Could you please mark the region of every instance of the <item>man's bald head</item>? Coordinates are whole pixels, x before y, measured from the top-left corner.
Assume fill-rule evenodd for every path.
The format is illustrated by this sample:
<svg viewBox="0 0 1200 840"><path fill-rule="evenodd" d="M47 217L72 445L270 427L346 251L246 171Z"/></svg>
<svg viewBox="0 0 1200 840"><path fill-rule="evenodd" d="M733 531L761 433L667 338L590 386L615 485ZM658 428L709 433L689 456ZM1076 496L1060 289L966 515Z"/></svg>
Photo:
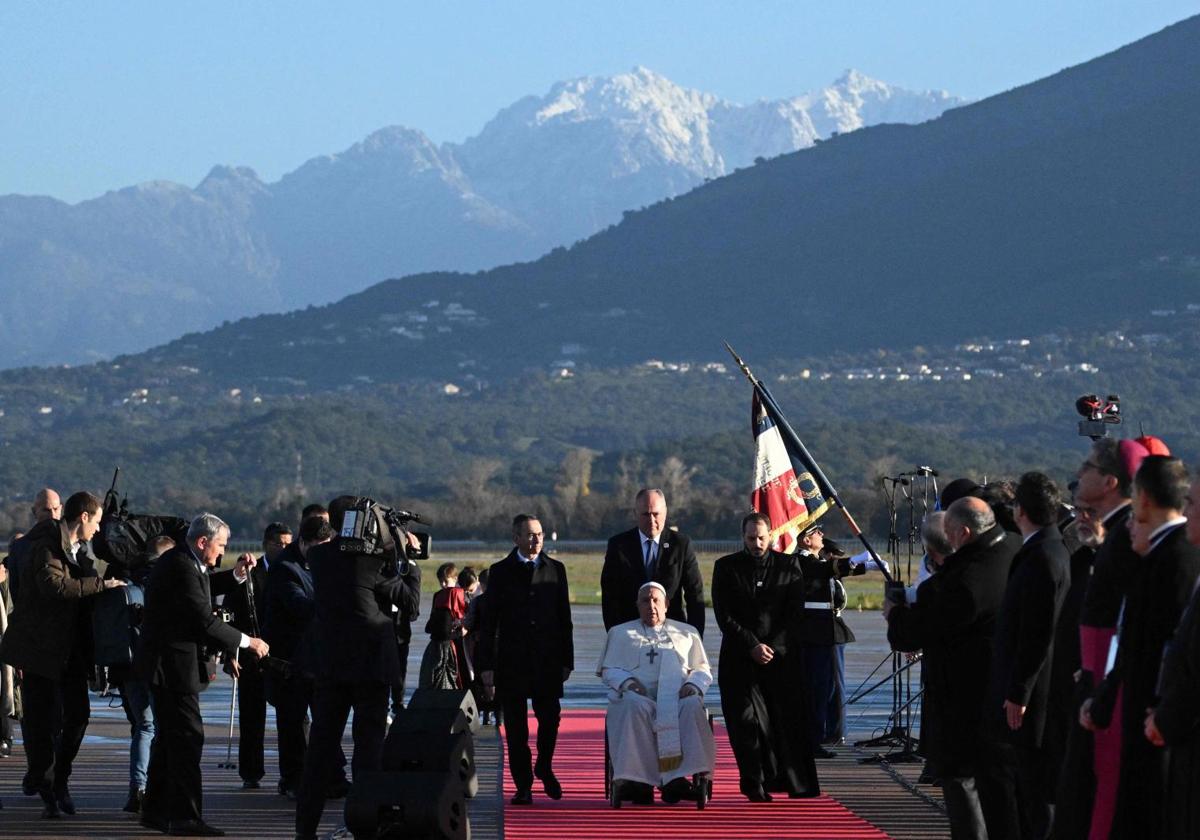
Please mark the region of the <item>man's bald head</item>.
<svg viewBox="0 0 1200 840"><path fill-rule="evenodd" d="M62 504L59 494L53 488L43 488L36 494L32 510L36 522L41 522L50 519L57 520L61 518L62 510Z"/></svg>
<svg viewBox="0 0 1200 840"><path fill-rule="evenodd" d="M975 497L963 497L953 503L947 510L943 525L947 537L955 551L972 542L985 532L995 526L996 522L994 514L987 502Z"/></svg>

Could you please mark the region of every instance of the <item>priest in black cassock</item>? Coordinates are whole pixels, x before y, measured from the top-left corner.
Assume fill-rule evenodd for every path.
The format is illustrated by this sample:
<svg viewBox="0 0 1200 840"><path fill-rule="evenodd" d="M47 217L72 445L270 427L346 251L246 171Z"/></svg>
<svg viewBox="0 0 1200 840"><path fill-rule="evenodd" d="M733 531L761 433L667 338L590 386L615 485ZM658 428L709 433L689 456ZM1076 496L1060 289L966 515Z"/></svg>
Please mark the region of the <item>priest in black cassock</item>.
<svg viewBox="0 0 1200 840"><path fill-rule="evenodd" d="M739 769L740 790L752 802L771 802L770 792L784 792L794 798L820 795L806 718L807 699L799 660L798 623L803 611L804 580L796 557L770 550L770 520L762 513L751 513L742 520L743 551L717 559L713 572L712 595L715 615L722 634L718 678L726 727Z"/></svg>

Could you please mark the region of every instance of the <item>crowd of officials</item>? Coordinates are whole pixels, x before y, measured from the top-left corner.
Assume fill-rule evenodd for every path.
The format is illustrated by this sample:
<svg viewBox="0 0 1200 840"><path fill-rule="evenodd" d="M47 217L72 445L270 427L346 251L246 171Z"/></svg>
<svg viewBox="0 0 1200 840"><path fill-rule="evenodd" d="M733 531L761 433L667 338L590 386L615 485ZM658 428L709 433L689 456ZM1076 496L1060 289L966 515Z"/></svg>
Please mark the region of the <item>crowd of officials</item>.
<svg viewBox="0 0 1200 840"><path fill-rule="evenodd" d="M930 572L906 596L893 591L884 603L888 639L895 650L923 653L922 742L929 777L941 785L954 838L1192 838L1200 836L1200 612L1200 486L1159 439L1096 440L1067 493L1041 472L980 486L965 477L949 484L921 529ZM420 565L346 556L341 525L352 496L305 508L298 529L270 523L260 556L242 555L230 570L219 571L230 528L212 513L195 517L181 542L159 536L129 568L98 561L89 547L103 516L100 499L83 491L65 500L47 488L35 498L33 528L11 541L0 581L0 755L12 754L13 720L20 719L27 766L23 793L41 797L47 819L76 813L68 781L88 723L89 689L116 686L131 726L130 791L125 807L149 827L183 837L221 834L203 819L200 761L204 735L197 695L214 677L206 651L221 650L240 699L238 770L247 789L261 786L266 705L273 705L278 729L279 794L296 799L296 837L314 837L327 799L345 796L356 773L380 768L388 720L402 715L408 652L420 606ZM839 615L846 599L840 578L865 571L865 556L848 557L813 524L799 534L796 553L778 553L768 517L752 512L741 523L742 549L715 562L710 595L722 639L717 680L742 794L753 803L820 793L815 763L845 738L843 647L854 638ZM503 724L515 806L532 805L535 779L552 800L564 794L553 767L564 685L576 665L566 565L546 553L540 518L524 513L513 520L513 550L485 571L440 564L418 684L426 688L473 688L485 713ZM600 579L605 630L630 626L632 644L667 620L702 639L706 624L704 583L691 541L668 523L663 491L645 488L634 499L636 526L609 539ZM99 676L93 666L90 606L104 592L131 584L145 590L132 663ZM416 556L420 541L401 531L392 545L398 557ZM341 742L352 709L354 746L349 777ZM627 790L633 802L653 801L653 787L640 782ZM696 794L675 782L661 794L669 803ZM537 719L536 754L529 742L529 709ZM679 695L703 693L706 681L696 680Z"/></svg>

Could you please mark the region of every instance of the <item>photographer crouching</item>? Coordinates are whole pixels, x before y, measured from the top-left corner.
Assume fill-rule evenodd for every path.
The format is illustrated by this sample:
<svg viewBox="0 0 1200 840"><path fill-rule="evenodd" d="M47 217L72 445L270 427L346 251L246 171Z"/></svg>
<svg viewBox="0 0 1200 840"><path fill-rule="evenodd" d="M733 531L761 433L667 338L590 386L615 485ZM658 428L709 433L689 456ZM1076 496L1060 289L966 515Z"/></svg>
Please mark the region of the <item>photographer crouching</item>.
<svg viewBox="0 0 1200 840"><path fill-rule="evenodd" d="M200 649L206 645L222 648L228 655L240 648L249 648L257 657L266 657L269 646L261 639L249 637L222 621L212 610L212 596L230 593L243 584L256 561L250 554L241 555L234 570L209 574L223 556L231 530L219 517L206 513L195 518L188 529L185 544L166 552L156 563L146 586L142 636L137 666L150 685L157 728L151 750L146 791L142 806L142 825L178 836L221 836L225 833L202 820L202 788L200 766L204 737L198 694L210 681Z"/></svg>
<svg viewBox="0 0 1200 840"><path fill-rule="evenodd" d="M381 769L390 687L401 676L400 664L392 613L420 594L420 571L410 560L424 555L419 538L403 526L414 515L392 510L363 497L343 496L330 502L330 522L337 536L332 542L313 546L306 556L311 568L315 611L307 646L298 658L308 655L312 661L297 663L314 674L313 718L297 803L296 837L314 839L323 812L330 765L337 763L340 744L350 710L354 709L352 771L356 780L363 771Z"/></svg>

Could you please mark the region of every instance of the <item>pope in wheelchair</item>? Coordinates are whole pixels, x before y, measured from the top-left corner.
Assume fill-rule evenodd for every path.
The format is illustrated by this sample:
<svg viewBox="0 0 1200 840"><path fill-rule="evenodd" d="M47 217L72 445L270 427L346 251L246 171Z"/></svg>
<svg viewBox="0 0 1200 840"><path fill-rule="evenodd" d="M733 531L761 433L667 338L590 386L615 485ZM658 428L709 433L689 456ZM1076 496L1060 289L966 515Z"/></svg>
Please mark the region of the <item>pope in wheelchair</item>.
<svg viewBox="0 0 1200 840"><path fill-rule="evenodd" d="M647 582L638 591L639 619L614 626L608 633L597 672L608 688L609 702L606 719L606 735L612 775L611 800L616 808L624 798L643 805L652 802L653 787L661 788L663 802L674 803L684 798L696 800L700 808L711 793L711 778L715 757L713 734L703 697L713 678L700 636L691 625L666 619L666 590L657 582Z"/></svg>

